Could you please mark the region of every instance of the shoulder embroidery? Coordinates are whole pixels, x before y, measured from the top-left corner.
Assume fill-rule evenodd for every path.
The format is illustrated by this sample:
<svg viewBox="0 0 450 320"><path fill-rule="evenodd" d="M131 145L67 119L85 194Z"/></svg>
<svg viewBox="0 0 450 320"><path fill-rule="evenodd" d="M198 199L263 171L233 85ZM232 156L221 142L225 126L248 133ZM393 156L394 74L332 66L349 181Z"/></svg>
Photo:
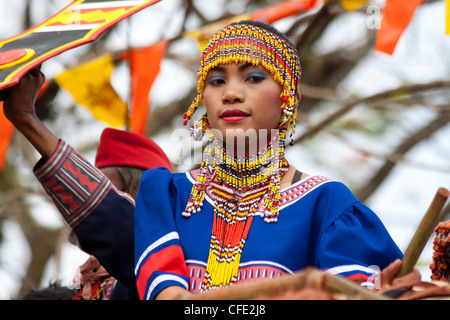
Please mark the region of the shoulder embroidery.
<svg viewBox="0 0 450 320"><path fill-rule="evenodd" d="M324 176L318 175L313 175L315 176L310 176L300 181L281 191L281 196L280 200L281 204L280 209L282 209L287 206L299 200L304 196L312 191L319 186L327 182L334 181L336 180ZM212 205L214 205L214 196L212 193L212 187L210 181L210 175L208 174L206 182L206 200ZM189 180L194 184L199 173L198 169L186 173Z"/></svg>
<svg viewBox="0 0 450 320"><path fill-rule="evenodd" d="M287 206L299 200L304 196L312 191L319 186L327 182L334 181L333 179L324 176L314 175L316 176L311 176L296 183L292 185L288 188L282 191L280 200L282 204L281 203L280 210Z"/></svg>

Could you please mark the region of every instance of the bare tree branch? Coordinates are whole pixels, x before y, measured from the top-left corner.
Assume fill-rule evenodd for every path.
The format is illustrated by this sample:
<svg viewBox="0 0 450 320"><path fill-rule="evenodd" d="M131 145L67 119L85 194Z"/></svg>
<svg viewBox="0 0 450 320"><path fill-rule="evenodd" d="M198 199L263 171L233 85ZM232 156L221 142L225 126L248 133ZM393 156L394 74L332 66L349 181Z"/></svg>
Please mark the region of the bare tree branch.
<svg viewBox="0 0 450 320"><path fill-rule="evenodd" d="M419 130L408 138L396 148L393 154L400 155L404 155L420 142L431 137L435 133L448 124L450 120L450 112L440 112L435 119L431 121L428 125ZM391 161L387 158L385 164L380 169L366 185L357 191L355 192L355 196L362 202L366 201L370 196L383 182L395 166L397 162Z"/></svg>
<svg viewBox="0 0 450 320"><path fill-rule="evenodd" d="M379 100L388 98L394 96L411 94L421 92L428 90L439 88L450 87L450 81L436 81L431 83L425 84L417 84L409 85L382 92L368 97L356 99L352 101L347 102L344 106L334 112L318 123L309 128L299 137L295 139L296 144L297 143L317 133L324 128L340 117L341 117L350 111L359 104L364 103L374 103Z"/></svg>

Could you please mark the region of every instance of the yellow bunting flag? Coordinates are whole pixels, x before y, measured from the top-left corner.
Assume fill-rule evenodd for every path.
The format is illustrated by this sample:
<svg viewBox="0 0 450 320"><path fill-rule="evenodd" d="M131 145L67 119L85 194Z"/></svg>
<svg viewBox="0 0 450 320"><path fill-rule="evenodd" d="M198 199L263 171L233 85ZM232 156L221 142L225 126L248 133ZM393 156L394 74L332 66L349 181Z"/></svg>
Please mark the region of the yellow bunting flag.
<svg viewBox="0 0 450 320"><path fill-rule="evenodd" d="M353 11L357 9L366 4L369 0L341 0L339 1L346 11Z"/></svg>
<svg viewBox="0 0 450 320"><path fill-rule="evenodd" d="M112 86L110 80L112 71L114 67L113 59L111 55L107 55L68 70L58 75L55 80L59 86L69 92L77 103L88 108L97 119L105 122L114 127L125 126L127 117L127 106L118 95Z"/></svg>
<svg viewBox="0 0 450 320"><path fill-rule="evenodd" d="M450 0L445 0L446 20L446 26L445 33L449 35L450 35Z"/></svg>

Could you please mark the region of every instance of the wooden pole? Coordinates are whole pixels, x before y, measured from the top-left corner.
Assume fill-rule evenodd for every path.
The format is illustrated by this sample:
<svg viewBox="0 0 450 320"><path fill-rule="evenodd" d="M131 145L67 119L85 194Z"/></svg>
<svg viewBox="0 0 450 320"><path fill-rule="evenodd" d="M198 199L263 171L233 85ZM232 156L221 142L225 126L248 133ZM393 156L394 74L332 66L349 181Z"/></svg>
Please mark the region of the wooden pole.
<svg viewBox="0 0 450 320"><path fill-rule="evenodd" d="M292 275L286 275L276 279L267 279L251 283L234 285L188 296L187 300L241 300L256 299L261 296L268 300L272 296L280 295L289 290L299 290L305 288L313 288L326 291L332 293L342 294L346 296L350 299L359 300L384 300L389 298L380 294L376 294L351 280L312 268L307 268Z"/></svg>
<svg viewBox="0 0 450 320"><path fill-rule="evenodd" d="M267 296L279 294L289 289L302 288L306 286L307 277L310 277L310 270L305 270L297 273L295 275L283 276L277 279L263 279L256 282L233 285L189 296L188 299L199 300L242 300L255 299L259 296Z"/></svg>
<svg viewBox="0 0 450 320"><path fill-rule="evenodd" d="M446 202L449 196L449 191L444 188L439 188L430 206L427 211L406 250L401 268L396 276L397 277L403 276L413 271L414 268L429 238L437 225L440 213Z"/></svg>

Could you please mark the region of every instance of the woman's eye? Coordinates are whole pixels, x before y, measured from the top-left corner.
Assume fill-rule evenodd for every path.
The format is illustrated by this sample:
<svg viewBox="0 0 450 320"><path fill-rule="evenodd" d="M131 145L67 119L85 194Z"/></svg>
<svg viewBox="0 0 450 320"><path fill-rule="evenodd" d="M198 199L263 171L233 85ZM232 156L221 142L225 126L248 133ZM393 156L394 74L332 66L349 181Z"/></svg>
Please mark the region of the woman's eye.
<svg viewBox="0 0 450 320"><path fill-rule="evenodd" d="M249 74L248 74L246 78L247 81L253 82L257 83L262 81L266 79L266 75L263 73L257 72L253 72Z"/></svg>
<svg viewBox="0 0 450 320"><path fill-rule="evenodd" d="M220 85L225 83L225 78L221 76L211 76L208 80L208 84L215 86Z"/></svg>

